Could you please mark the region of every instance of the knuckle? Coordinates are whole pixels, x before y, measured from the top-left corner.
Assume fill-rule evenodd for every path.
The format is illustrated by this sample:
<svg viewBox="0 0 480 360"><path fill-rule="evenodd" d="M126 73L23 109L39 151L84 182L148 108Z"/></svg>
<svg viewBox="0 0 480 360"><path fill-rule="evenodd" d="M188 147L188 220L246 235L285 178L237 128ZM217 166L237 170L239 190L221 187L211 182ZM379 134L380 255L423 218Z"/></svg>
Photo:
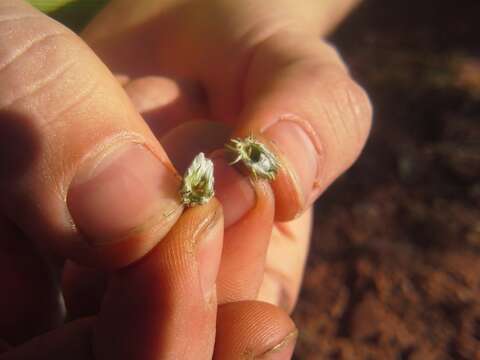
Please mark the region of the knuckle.
<svg viewBox="0 0 480 360"><path fill-rule="evenodd" d="M329 113L336 118L332 120L332 126L335 126L337 132L341 131L344 135L343 140L357 145L352 148L356 153L360 152L368 136L371 125L373 111L371 102L369 96L363 88L346 73L339 69L330 69L329 72L328 90L331 101L331 106L335 109Z"/></svg>
<svg viewBox="0 0 480 360"><path fill-rule="evenodd" d="M336 47L327 42L322 42L318 48L320 52L314 57L310 59L309 66L305 67L311 78L316 79L317 85L322 92L326 92L325 98L328 99L327 104L332 104L336 107L338 111L331 114L343 117L352 122L358 123L360 132L359 137L365 137L369 129L372 116L372 106L368 95L364 89L350 76L349 71L342 59ZM335 123L339 122L337 118Z"/></svg>
<svg viewBox="0 0 480 360"><path fill-rule="evenodd" d="M69 56L71 45L70 35L60 32L49 32L32 39L27 45L23 44L14 51L14 55L10 56L6 61L0 64L0 82L9 85L0 89L0 108L5 108L32 95L47 91L51 85L55 83L65 75L75 62L75 56Z"/></svg>
<svg viewBox="0 0 480 360"><path fill-rule="evenodd" d="M10 44L5 52L5 46L0 45L0 84L5 85L0 87L0 108L7 109L26 102L39 109L38 116L47 121L51 114L55 112L55 107L48 105L53 103L53 100L58 99L58 103L63 105L82 94L82 88L89 88L94 79L87 74L82 74L81 67L78 61L85 49L75 34L59 26L45 26L43 31L36 34L20 34L15 44ZM0 32L0 43L3 35ZM40 116L41 112L45 116ZM72 84L76 84L75 88Z"/></svg>
<svg viewBox="0 0 480 360"><path fill-rule="evenodd" d="M350 79L350 84L346 90L349 101L349 110L353 117L354 121L358 124L359 134L358 134L361 138L365 139L368 135L371 125L373 114L373 109L371 101L369 96L363 87L362 87L357 83Z"/></svg>
<svg viewBox="0 0 480 360"><path fill-rule="evenodd" d="M53 21L48 17L30 8L25 8L18 5L5 8L0 8L0 73L4 77L8 75L12 76L18 73L22 74L22 67L25 73L40 73L51 68L49 65L52 60L55 60L55 54L64 52L65 48L71 48L71 43L75 41L75 35L69 30L63 26Z"/></svg>
<svg viewBox="0 0 480 360"><path fill-rule="evenodd" d="M25 11L24 9L12 8L0 10L0 64L5 65L15 59L17 55L21 55L22 51L37 44L37 40L41 40L46 36L52 34L61 32L66 33L67 29L51 20L50 18L34 11Z"/></svg>

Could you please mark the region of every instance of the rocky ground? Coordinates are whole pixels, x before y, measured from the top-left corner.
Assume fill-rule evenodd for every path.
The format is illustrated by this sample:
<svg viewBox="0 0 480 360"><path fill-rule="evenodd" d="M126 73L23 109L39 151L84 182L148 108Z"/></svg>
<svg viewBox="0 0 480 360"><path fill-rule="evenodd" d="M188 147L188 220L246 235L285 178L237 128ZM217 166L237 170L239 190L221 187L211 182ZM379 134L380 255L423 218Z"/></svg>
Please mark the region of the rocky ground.
<svg viewBox="0 0 480 360"><path fill-rule="evenodd" d="M294 316L301 332L296 353L296 359L407 359L411 360L480 359L480 29L479 24L480 2L476 0L445 1L441 0L367 0L332 38L351 66L353 74L369 91L375 108L375 122L370 142L360 160L317 204L313 242L301 298Z"/></svg>

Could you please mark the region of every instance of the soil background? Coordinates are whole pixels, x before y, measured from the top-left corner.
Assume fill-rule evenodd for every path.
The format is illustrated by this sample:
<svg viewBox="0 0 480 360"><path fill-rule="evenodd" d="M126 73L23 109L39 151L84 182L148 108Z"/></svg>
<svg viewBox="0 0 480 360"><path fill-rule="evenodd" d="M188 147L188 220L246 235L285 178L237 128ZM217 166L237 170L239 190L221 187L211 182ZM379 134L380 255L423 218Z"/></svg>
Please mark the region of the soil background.
<svg viewBox="0 0 480 360"><path fill-rule="evenodd" d="M368 90L375 108L374 125L370 140L358 163L319 200L316 209L314 233L302 294L294 316L300 330L296 359L397 359L401 360L460 359L480 359L480 0L443 1L417 0L366 0L331 38L351 67L354 77Z"/></svg>

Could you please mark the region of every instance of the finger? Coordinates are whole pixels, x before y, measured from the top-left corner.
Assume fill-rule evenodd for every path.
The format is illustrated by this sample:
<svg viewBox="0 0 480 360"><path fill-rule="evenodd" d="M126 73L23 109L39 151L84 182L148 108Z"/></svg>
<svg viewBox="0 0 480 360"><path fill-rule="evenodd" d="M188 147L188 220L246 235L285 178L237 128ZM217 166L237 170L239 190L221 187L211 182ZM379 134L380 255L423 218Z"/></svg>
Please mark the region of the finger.
<svg viewBox="0 0 480 360"><path fill-rule="evenodd" d="M187 210L163 241L156 246L149 254L137 263L118 272L110 284L99 317L98 325L95 332L93 349L97 360L110 359L136 359L140 360L159 359L211 359L213 351L216 315L216 305L215 282L220 259L223 234L223 219L221 206L215 199L207 204Z"/></svg>
<svg viewBox="0 0 480 360"><path fill-rule="evenodd" d="M124 87L135 107L145 120L150 127L157 138L161 138L166 132L181 124L186 121L193 119L206 118L208 114L200 100L200 96L193 86L164 77L153 76L149 76L132 80Z"/></svg>
<svg viewBox="0 0 480 360"><path fill-rule="evenodd" d="M164 3L137 7L133 13L123 0L114 2L101 13L84 34L111 66L129 74L139 70L154 73L160 71L191 76L201 80L206 89L214 118L229 122L237 122L237 111L242 110L241 125L236 134L242 136L251 134L265 135L265 139L278 153L284 166L274 186L276 198L276 220L288 221L305 210L335 178L351 165L364 145L370 127L371 107L366 94L348 75L336 52L318 40L317 34L324 34L358 2L354 0L340 3L329 1L299 8L305 27L315 29L315 35L309 35L290 25L291 31L279 31L285 24L269 23L269 17L238 40L238 32L221 34L217 39L216 33L210 34L219 41L198 41L192 43L191 38L203 33L194 29L203 8L196 9L189 28L179 32L179 41L172 42L168 32L159 31L158 23L151 14L166 12ZM113 13L125 15L126 22L120 26L114 21ZM168 38L170 56L159 56L159 49L165 49ZM156 46L138 49L139 39ZM176 27L175 17L163 25ZM299 13L286 15L294 23ZM123 32L122 26L137 25ZM221 64L224 71L219 72L216 65ZM204 29L204 22L200 22L199 29ZM226 9L213 7L221 13ZM193 52L199 56L184 56ZM267 4L267 14L272 13ZM285 8L279 7L280 15ZM137 56L142 51L145 56Z"/></svg>
<svg viewBox="0 0 480 360"><path fill-rule="evenodd" d="M179 179L161 146L133 107L117 81L84 43L68 30L19 0L5 0L0 3L0 186L1 193L0 210L32 238L61 255L89 265L112 267L122 266L138 259L150 250L168 231L181 213L178 196Z"/></svg>
<svg viewBox="0 0 480 360"><path fill-rule="evenodd" d="M220 147L225 143L229 136L231 129L222 124L215 122L203 120L198 120L194 121L185 121L164 134L160 139L166 151L169 155L174 165L180 173L184 173L190 164L194 156L200 152L209 154ZM227 212L224 216L228 217Z"/></svg>
<svg viewBox="0 0 480 360"><path fill-rule="evenodd" d="M222 203L226 229L223 254L217 282L217 294L219 303L256 298L264 275L265 260L272 229L274 204L272 191L265 182L253 184L226 163L222 154L213 157L215 165L215 177L220 177L221 182L216 182L216 194ZM229 129L217 122L199 121L192 121L183 123L166 134L162 139L162 143L169 154L175 167L183 173L198 151L208 153L222 145L228 136ZM74 318L96 314L103 295L105 274L97 270L84 268L68 262L65 268L63 279L63 290L69 316Z"/></svg>
<svg viewBox="0 0 480 360"><path fill-rule="evenodd" d="M0 360L59 360L63 359L76 360L94 360L91 351L91 341L93 319L84 319L66 325L54 331L38 337L16 348L11 348L0 356Z"/></svg>
<svg viewBox="0 0 480 360"><path fill-rule="evenodd" d="M0 338L7 340L9 344L16 345L22 343L35 336L59 325L63 322L64 309L56 277L51 268L42 258L40 253L31 242L26 239L20 231L11 224L0 220Z"/></svg>
<svg viewBox="0 0 480 360"><path fill-rule="evenodd" d="M274 227L268 249L265 270L265 274L259 291L258 300L268 302L277 306L290 313L293 309L297 301L301 285L308 252L311 234L312 216L313 212L311 208L298 218L286 223L276 223Z"/></svg>
<svg viewBox="0 0 480 360"><path fill-rule="evenodd" d="M67 314L67 318L71 320L91 316L97 315L100 309L100 306L103 299L107 284L108 278L108 274L96 269L81 266L71 261L67 261L63 269L61 282L62 292L65 303Z"/></svg>
<svg viewBox="0 0 480 360"><path fill-rule="evenodd" d="M245 55L241 45L232 48L230 44L239 42L238 37L243 35L240 42L250 41L261 41L270 35L272 30L285 26L286 21L293 29L297 26L313 31L320 36L325 36L335 28L361 0L327 0L298 4L294 2L267 3L249 2L223 4L219 3L199 4L189 4L172 9L170 2L137 1L138 6L132 7L130 0L115 0L108 3L83 30L82 36L112 68L130 75L154 74L166 70L176 70L186 74L201 65L220 75L218 81L225 80L234 59L243 62L240 55ZM211 62L222 56L223 66L221 73ZM228 96L233 103L239 101L228 91L223 91L223 96ZM193 5L193 10L189 15L189 5ZM206 18L214 19L213 26ZM224 31L218 32L218 27ZM245 33L249 28L251 32Z"/></svg>
<svg viewBox="0 0 480 360"><path fill-rule="evenodd" d="M219 307L218 311L217 330L214 359L220 359L239 360L243 359L286 360L291 358L295 346L297 331L293 322L283 310L270 304L253 301L245 301L226 304Z"/></svg>
<svg viewBox="0 0 480 360"><path fill-rule="evenodd" d="M350 77L335 51L331 47L315 38L298 41L298 36L279 33L258 46L252 58L244 89L245 107L240 120L241 125L235 134L243 137L253 133L263 140L280 158L281 168L276 180L272 184L275 193L276 207L276 220L286 221L294 218L308 208L312 203L329 185L355 161L366 141L371 121L371 106L365 93Z"/></svg>
<svg viewBox="0 0 480 360"><path fill-rule="evenodd" d="M161 139L161 141L175 166L181 172L185 171L193 158L197 153L202 152L209 154L214 162L215 168L215 191L217 197L223 205L224 211L225 228L228 228L244 217L255 206L256 194L255 188L250 180L242 175L227 163L224 152L216 150L220 148L227 142L231 132L231 128L222 123L207 121L188 121L176 127L165 134Z"/></svg>
<svg viewBox="0 0 480 360"><path fill-rule="evenodd" d="M223 145L228 138L230 129L218 122L202 121L186 121L182 118L182 123L164 134L161 138L161 142L175 167L180 173L184 173L195 155L200 152L209 153ZM80 266L68 260L64 268L62 280L63 295L65 300L68 316L74 319L79 317L97 314L103 297L107 278L106 274L99 270ZM242 209L237 209L234 201L230 203L223 202L224 223L227 228L233 219L237 218ZM158 88L150 92L148 102L152 104L161 104L164 95ZM139 99L143 90L138 91L133 89L128 93ZM229 186L234 188L232 193L238 193L238 188L230 182ZM255 195L252 190L252 206L253 208ZM217 187L217 194L224 197ZM256 233L256 229L251 229L250 232ZM252 187L247 181L246 186ZM140 104L139 111L143 105ZM149 83L149 87L154 84ZM219 293L223 293L220 289Z"/></svg>
<svg viewBox="0 0 480 360"><path fill-rule="evenodd" d="M274 200L271 188L264 180L252 184L255 194L255 204L244 216L225 230L225 238L221 265L218 276L218 298L220 303L243 300L251 300L256 298L263 278L266 254L272 231L274 212ZM231 202L226 206L235 206L235 202Z"/></svg>
<svg viewBox="0 0 480 360"><path fill-rule="evenodd" d="M263 277L266 254L272 231L274 212L274 202L272 190L267 182L263 181L252 182L228 164L223 151L216 151L210 155L215 165L215 192L224 209L225 227L225 237L221 263L217 283L218 302L222 303L256 298ZM195 121L182 124L165 135L162 140L175 165L179 169L184 169L198 151L210 152L225 143L228 128L222 124L204 121Z"/></svg>

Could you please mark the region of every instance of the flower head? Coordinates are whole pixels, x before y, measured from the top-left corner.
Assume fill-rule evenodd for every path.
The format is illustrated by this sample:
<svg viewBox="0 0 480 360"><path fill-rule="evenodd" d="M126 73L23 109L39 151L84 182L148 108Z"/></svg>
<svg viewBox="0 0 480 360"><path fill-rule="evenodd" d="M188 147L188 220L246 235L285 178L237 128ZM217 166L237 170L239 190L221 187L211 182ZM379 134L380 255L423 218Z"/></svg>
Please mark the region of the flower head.
<svg viewBox="0 0 480 360"><path fill-rule="evenodd" d="M182 205L190 207L207 203L214 195L214 187L213 164L211 160L205 157L204 153L199 153L184 174L180 191Z"/></svg>
<svg viewBox="0 0 480 360"><path fill-rule="evenodd" d="M273 181L276 176L280 167L277 157L263 145L251 135L243 139L239 138L231 139L225 146L228 152L231 153L234 159L230 164L232 165L241 162L247 169L254 180L259 178Z"/></svg>

